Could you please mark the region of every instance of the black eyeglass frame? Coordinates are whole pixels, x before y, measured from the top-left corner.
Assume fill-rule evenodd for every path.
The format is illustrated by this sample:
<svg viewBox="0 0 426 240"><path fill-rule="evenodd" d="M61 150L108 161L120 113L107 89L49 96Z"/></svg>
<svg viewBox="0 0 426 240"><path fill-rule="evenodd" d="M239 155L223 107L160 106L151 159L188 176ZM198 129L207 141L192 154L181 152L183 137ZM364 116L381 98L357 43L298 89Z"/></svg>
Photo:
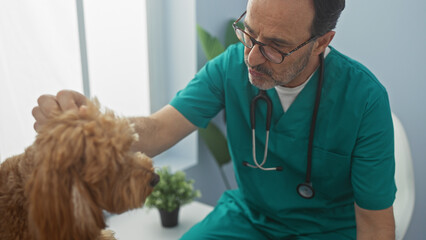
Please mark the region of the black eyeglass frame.
<svg viewBox="0 0 426 240"><path fill-rule="evenodd" d="M237 23L242 19L247 12L246 10L232 25L237 36L237 37L244 46L247 47L251 49L257 44L258 44L261 52L264 57L273 63L278 64L282 63L286 57L290 56L293 53L309 43L317 39L317 36L313 36L309 39L287 53L275 48L275 47L269 45L258 41L253 37L245 31L239 27L238 27ZM273 49L282 55L281 61L277 62L273 61L265 54L263 46L268 46ZM244 42L242 42L238 36L237 31L237 30L241 31L248 36L253 43L252 47L247 46Z"/></svg>

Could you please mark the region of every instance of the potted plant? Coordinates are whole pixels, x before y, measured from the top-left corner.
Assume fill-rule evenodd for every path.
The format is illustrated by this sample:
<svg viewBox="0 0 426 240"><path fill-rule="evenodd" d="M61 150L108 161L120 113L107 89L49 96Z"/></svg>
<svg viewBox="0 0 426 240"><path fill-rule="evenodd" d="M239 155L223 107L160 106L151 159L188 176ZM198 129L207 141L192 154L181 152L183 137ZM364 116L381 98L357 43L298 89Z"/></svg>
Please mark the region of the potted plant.
<svg viewBox="0 0 426 240"><path fill-rule="evenodd" d="M194 190L193 186L194 180L188 180L185 173L183 171L179 171L172 173L169 167L163 167L155 171L160 177L160 181L154 188L150 196L146 199L145 206L149 208L157 208L160 213L161 220L163 227L175 227L178 223L178 215L180 207L191 202L202 195L199 190Z"/></svg>

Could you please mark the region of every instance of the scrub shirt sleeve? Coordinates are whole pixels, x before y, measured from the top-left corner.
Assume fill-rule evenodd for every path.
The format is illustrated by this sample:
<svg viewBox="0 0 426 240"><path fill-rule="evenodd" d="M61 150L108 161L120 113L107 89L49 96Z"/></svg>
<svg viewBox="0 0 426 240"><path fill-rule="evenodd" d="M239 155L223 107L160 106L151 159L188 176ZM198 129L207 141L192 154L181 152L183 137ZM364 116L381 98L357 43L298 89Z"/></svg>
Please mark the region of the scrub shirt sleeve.
<svg viewBox="0 0 426 240"><path fill-rule="evenodd" d="M355 148L352 155L351 179L354 192L355 202L362 208L370 210L378 210L385 209L392 206L395 198L396 188L394 177L395 168L394 153L394 140L393 125L388 98L386 91L381 91L377 98L367 103L361 123Z"/></svg>
<svg viewBox="0 0 426 240"><path fill-rule="evenodd" d="M211 119L222 109L224 108L224 82L230 49L229 47L228 50L207 63L195 76L183 90L179 91L169 104L174 107L192 123L198 127L206 127Z"/></svg>

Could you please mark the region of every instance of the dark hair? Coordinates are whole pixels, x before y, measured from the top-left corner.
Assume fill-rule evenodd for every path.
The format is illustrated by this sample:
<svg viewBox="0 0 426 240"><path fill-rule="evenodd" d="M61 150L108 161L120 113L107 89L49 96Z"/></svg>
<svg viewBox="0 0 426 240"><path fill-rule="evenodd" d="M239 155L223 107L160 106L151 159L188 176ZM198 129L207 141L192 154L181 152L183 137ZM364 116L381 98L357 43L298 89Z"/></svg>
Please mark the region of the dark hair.
<svg viewBox="0 0 426 240"><path fill-rule="evenodd" d="M315 13L311 31L313 36L321 36L335 28L339 17L341 13L345 7L345 0L313 0L314 3Z"/></svg>

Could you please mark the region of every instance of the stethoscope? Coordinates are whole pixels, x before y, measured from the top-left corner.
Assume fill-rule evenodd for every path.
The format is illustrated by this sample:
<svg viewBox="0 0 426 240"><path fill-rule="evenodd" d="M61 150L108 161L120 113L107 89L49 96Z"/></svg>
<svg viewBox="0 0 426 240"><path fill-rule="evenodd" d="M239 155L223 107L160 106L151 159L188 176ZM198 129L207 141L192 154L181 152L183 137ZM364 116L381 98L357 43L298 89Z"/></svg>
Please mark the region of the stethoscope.
<svg viewBox="0 0 426 240"><path fill-rule="evenodd" d="M250 106L250 119L252 131L252 141L253 149L252 147L253 160L255 165L250 164L244 160L243 165L252 168L258 168L262 170L269 171L282 171L283 168L280 166L267 168L262 166L266 163L268 147L269 137L269 132L271 123L272 109L272 102L265 90L259 90L259 93L252 100ZM315 193L311 180L312 155L314 135L315 131L317 117L320 101L322 87L323 83L324 67L324 55L322 52L320 55L320 64L319 79L316 91L316 95L312 117L310 129L309 140L308 144L307 165L306 175L305 182L301 183L297 186L297 193L302 197L306 199L310 199L314 197ZM266 130L265 145L264 154L262 162L259 164L256 158L255 130L255 110L257 103L260 99L261 100L265 101L267 106L266 125Z"/></svg>

